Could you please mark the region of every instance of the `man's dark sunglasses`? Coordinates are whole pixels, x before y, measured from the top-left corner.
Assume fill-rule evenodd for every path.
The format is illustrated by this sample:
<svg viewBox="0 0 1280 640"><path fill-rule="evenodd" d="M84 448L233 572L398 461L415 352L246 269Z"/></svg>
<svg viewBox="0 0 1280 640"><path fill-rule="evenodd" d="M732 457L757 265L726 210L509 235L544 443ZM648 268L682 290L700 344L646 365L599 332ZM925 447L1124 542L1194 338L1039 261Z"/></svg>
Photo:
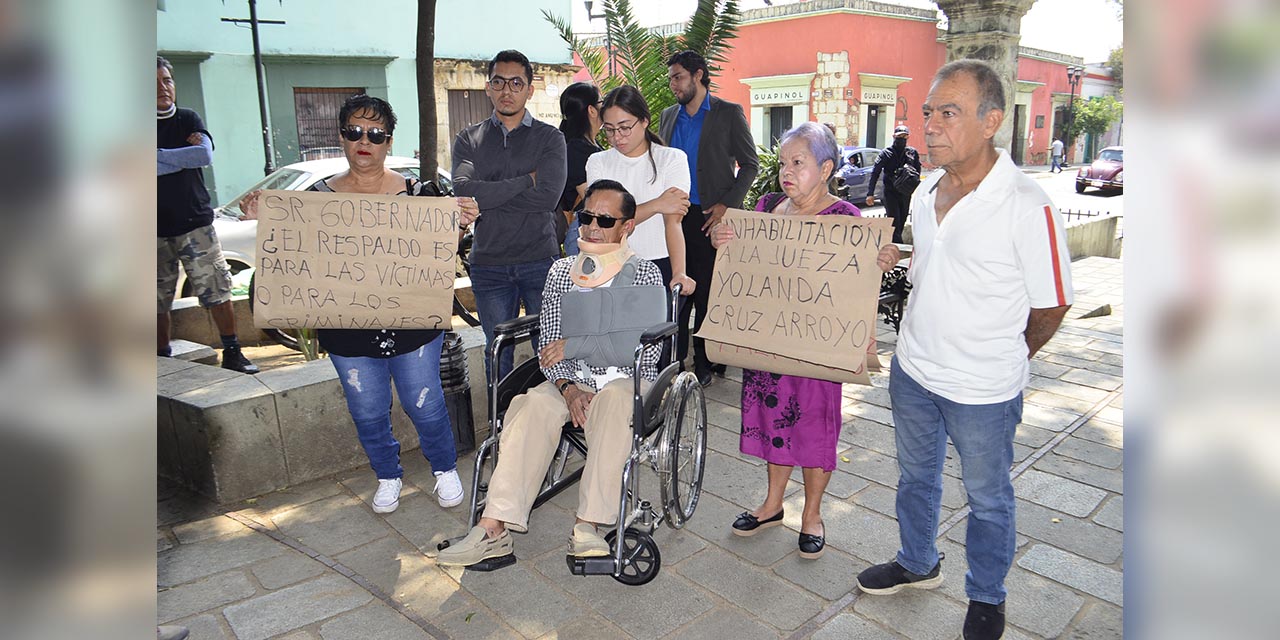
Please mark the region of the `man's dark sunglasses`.
<svg viewBox="0 0 1280 640"><path fill-rule="evenodd" d="M371 144L378 145L384 144L390 136L387 132L379 128L373 127L366 130L358 125L349 125L339 129L345 139L351 142L357 142L367 134L367 138Z"/></svg>
<svg viewBox="0 0 1280 640"><path fill-rule="evenodd" d="M583 227L589 226L594 219L600 229L609 229L622 219L602 214L595 214L584 209L579 209L577 212L578 223Z"/></svg>

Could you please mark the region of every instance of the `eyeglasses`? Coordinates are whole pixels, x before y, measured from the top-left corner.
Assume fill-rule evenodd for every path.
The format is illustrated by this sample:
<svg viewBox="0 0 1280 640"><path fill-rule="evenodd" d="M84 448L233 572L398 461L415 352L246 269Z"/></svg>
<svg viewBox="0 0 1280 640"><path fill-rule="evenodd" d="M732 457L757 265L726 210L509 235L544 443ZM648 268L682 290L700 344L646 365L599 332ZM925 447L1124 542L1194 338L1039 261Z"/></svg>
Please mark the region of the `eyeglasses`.
<svg viewBox="0 0 1280 640"><path fill-rule="evenodd" d="M581 208L577 213L578 223L583 227L589 226L594 220L600 229L609 229L615 226L615 224L621 220L620 218L615 218L605 214L596 214Z"/></svg>
<svg viewBox="0 0 1280 640"><path fill-rule="evenodd" d="M366 130L358 125L349 125L340 128L341 133L345 139L351 142L357 142L367 134L368 141L374 145L380 145L386 142L391 135L380 128L372 127Z"/></svg>
<svg viewBox="0 0 1280 640"><path fill-rule="evenodd" d="M602 126L603 131L607 137L612 137L618 134L627 135L638 125L638 120L633 122L629 125L619 125L615 127L609 126Z"/></svg>
<svg viewBox="0 0 1280 640"><path fill-rule="evenodd" d="M506 78L499 76L494 76L488 80L488 87L494 91L499 92L509 87L513 93L520 93L527 85L526 81L520 77Z"/></svg>

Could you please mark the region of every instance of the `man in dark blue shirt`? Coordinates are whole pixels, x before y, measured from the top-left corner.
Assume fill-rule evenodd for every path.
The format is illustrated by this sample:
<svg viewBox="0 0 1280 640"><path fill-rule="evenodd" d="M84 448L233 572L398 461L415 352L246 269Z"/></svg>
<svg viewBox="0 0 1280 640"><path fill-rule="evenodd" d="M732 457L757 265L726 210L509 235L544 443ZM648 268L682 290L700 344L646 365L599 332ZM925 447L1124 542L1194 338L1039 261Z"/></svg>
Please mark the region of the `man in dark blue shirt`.
<svg viewBox="0 0 1280 640"><path fill-rule="evenodd" d="M753 140L741 106L711 96L709 71L705 58L693 51L683 51L668 59L669 85L678 102L663 111L660 117L659 136L673 147L685 151L689 164L691 181L689 210L681 221L686 245L686 272L698 285L687 304L682 306L678 322L680 326L677 357L683 361L687 356L691 333L697 333L707 312L715 252L709 239L710 229L721 220L728 208L741 208L746 194L758 172L758 161ZM713 370L723 374L723 364L713 367L706 355L704 340L693 337L694 371L703 387L711 383ZM690 314L696 310L696 318L691 332L689 328Z"/></svg>

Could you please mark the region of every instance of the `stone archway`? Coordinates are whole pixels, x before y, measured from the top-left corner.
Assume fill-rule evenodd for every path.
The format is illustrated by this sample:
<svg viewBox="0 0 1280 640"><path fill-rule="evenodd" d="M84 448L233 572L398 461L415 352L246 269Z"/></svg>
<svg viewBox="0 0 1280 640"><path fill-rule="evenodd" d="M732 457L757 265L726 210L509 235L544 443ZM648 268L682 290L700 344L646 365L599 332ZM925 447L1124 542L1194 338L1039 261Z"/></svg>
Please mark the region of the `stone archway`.
<svg viewBox="0 0 1280 640"><path fill-rule="evenodd" d="M1004 81L1006 101L1004 122L995 138L995 147L1011 149L1015 97L1017 93L1017 66L1021 20L1036 0L937 0L938 7L948 18L948 31L945 37L948 61L970 58L986 61L994 67Z"/></svg>

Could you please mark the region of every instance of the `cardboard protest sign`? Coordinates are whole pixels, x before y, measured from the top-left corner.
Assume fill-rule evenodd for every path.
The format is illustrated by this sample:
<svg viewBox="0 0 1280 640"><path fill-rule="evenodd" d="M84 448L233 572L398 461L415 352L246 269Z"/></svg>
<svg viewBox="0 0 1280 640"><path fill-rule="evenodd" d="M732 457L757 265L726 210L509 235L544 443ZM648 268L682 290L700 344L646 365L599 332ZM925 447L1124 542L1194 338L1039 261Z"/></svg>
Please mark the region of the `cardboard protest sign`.
<svg viewBox="0 0 1280 640"><path fill-rule="evenodd" d="M257 233L254 295L254 323L261 328L430 329L450 327L458 234L458 208L455 199L346 193L282 191L269 190L260 195Z"/></svg>
<svg viewBox="0 0 1280 640"><path fill-rule="evenodd" d="M882 273L875 261L881 246L891 240L891 221L885 218L864 218L837 215L793 216L730 210L723 221L733 229L737 238L717 252L707 315L697 336L707 339L708 356L713 362L773 372L843 382L869 384L869 349L872 370L880 368L874 353L875 317Z"/></svg>

